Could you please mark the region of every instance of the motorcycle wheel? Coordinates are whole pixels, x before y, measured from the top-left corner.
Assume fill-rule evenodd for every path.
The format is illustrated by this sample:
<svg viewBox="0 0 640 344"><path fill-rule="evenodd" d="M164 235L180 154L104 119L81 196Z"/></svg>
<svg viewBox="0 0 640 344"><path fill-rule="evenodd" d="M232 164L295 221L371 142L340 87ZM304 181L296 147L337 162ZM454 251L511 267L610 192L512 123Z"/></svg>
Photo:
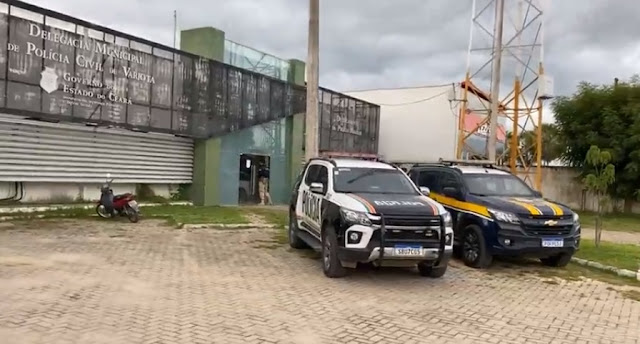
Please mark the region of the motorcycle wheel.
<svg viewBox="0 0 640 344"><path fill-rule="evenodd" d="M139 220L139 212L128 206L126 206L126 210L127 216L130 222L135 223L137 223Z"/></svg>
<svg viewBox="0 0 640 344"><path fill-rule="evenodd" d="M108 213L104 205L100 204L96 206L96 213L102 218L111 218L111 214Z"/></svg>

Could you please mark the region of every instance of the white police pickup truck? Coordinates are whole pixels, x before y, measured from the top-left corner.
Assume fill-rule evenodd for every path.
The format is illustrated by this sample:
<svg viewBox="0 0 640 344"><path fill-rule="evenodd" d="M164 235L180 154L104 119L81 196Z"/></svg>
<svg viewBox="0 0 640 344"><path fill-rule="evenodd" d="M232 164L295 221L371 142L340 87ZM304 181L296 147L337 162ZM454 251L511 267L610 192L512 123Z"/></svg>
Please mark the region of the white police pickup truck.
<svg viewBox="0 0 640 344"><path fill-rule="evenodd" d="M333 278L345 276L348 268L355 268L358 263L372 263L377 266L417 266L421 275L436 278L443 276L452 253L453 235L451 216L440 204L428 197L428 188L418 189L403 171L387 163L353 159L339 159L317 158L309 161L295 184L290 203L289 238L290 246L297 249L310 247L322 253L323 269L326 276Z"/></svg>

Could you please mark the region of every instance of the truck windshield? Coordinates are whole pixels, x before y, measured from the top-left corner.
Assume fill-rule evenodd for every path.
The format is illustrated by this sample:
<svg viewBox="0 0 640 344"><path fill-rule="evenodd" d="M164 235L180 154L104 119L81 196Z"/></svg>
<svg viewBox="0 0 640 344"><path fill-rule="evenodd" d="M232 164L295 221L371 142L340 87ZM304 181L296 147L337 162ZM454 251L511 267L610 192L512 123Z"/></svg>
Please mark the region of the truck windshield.
<svg viewBox="0 0 640 344"><path fill-rule="evenodd" d="M484 196L500 196L523 197L535 197L536 195L533 190L526 185L521 179L513 175L507 174L502 175L492 174L464 174L463 177L470 193L475 195Z"/></svg>
<svg viewBox="0 0 640 344"><path fill-rule="evenodd" d="M397 170L368 168L339 168L334 170L334 189L336 192L351 193L378 193L401 194L418 194L412 183L405 174Z"/></svg>

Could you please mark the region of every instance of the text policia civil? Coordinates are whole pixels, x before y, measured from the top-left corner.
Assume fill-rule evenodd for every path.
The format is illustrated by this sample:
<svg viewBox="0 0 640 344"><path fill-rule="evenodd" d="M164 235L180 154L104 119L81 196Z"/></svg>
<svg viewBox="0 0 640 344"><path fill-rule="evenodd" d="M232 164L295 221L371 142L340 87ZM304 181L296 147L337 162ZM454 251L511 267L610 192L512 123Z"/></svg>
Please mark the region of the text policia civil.
<svg viewBox="0 0 640 344"><path fill-rule="evenodd" d="M104 72L134 80L153 84L157 83L154 76L136 70L134 66L138 64L146 68L145 61L142 54L132 53L128 48L92 39L86 39L79 37L75 37L70 33L57 32L44 30L37 23L29 23L29 36L40 38L47 41L76 48L76 55L72 57L55 49L44 49L31 42L26 42L26 48L12 42L8 43L8 50L15 53L23 52L27 55L34 56L59 63L70 64L74 63L79 67L100 72ZM107 98L111 101L130 104L132 100L112 94L106 95L98 94L86 89L63 85L62 90L66 93L91 97ZM61 76L67 82L85 85L94 88L109 88L99 80L86 78L80 75L74 75L64 71ZM105 71L103 62L82 54L82 51L100 54L116 60L127 62L117 67L115 62L111 64L112 68ZM47 72L52 73L51 67L47 67Z"/></svg>

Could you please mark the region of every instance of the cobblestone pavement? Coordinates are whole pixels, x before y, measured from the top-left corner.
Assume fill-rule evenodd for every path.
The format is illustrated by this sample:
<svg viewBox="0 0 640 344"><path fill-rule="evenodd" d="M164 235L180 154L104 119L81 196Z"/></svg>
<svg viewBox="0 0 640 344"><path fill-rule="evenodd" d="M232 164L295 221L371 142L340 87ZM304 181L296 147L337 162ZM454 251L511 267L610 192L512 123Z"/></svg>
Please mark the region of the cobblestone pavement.
<svg viewBox="0 0 640 344"><path fill-rule="evenodd" d="M153 221L144 221L137 224L69 220L56 222L33 222L25 226L0 227L0 343L133 343L403 343L632 343L640 341L640 302L625 298L608 285L590 281L554 282L524 274L472 270L455 263L442 279L421 278L414 272L404 270L358 271L344 279L333 280L323 277L319 261L270 243L271 234L261 230L174 230Z"/></svg>

